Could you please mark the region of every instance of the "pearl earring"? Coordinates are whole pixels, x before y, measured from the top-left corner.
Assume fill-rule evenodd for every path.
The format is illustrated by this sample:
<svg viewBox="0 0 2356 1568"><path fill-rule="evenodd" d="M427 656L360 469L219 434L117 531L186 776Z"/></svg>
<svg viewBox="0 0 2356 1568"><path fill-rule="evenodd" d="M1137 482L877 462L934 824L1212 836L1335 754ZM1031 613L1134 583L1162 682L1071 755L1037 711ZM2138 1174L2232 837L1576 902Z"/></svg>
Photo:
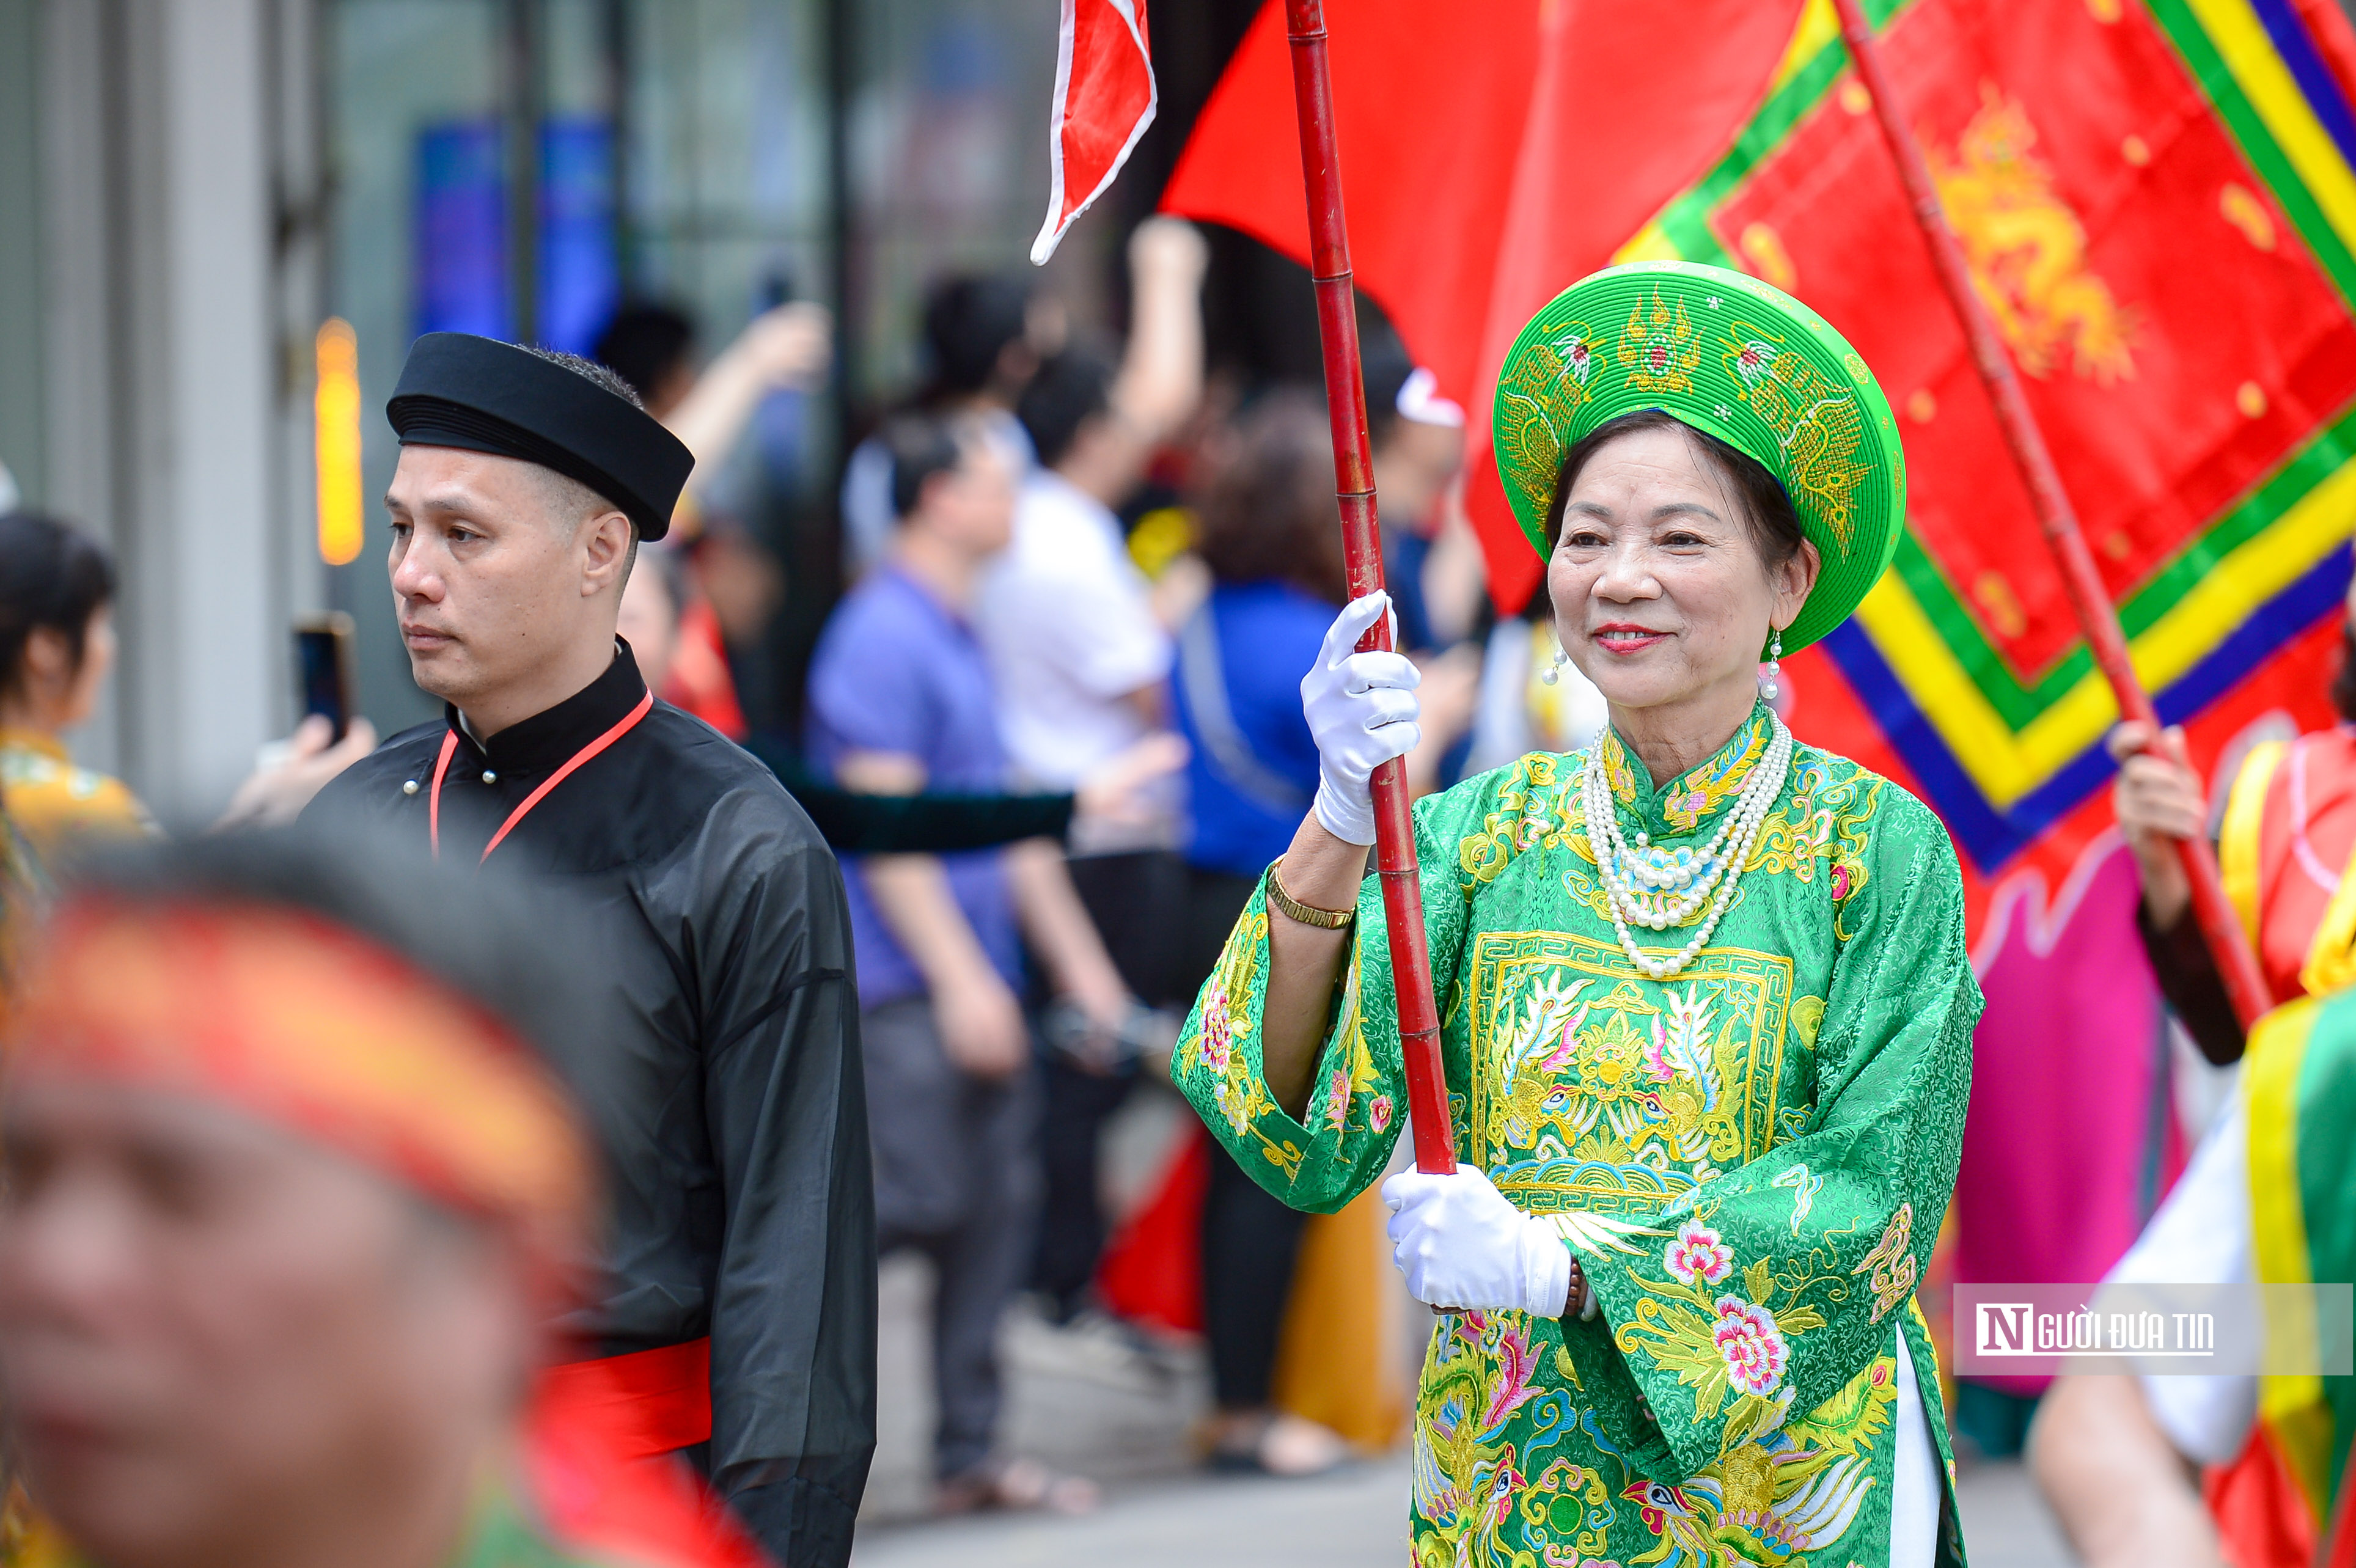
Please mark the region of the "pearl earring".
<svg viewBox="0 0 2356 1568"><path fill-rule="evenodd" d="M1558 647L1549 665L1540 674L1540 682L1550 687L1558 683L1562 667L1567 662L1567 651Z"/></svg>
<svg viewBox="0 0 2356 1568"><path fill-rule="evenodd" d="M1781 629L1777 628L1772 631L1770 648L1770 656L1764 675L1761 681L1761 695L1772 703L1779 696L1780 660L1783 650Z"/></svg>

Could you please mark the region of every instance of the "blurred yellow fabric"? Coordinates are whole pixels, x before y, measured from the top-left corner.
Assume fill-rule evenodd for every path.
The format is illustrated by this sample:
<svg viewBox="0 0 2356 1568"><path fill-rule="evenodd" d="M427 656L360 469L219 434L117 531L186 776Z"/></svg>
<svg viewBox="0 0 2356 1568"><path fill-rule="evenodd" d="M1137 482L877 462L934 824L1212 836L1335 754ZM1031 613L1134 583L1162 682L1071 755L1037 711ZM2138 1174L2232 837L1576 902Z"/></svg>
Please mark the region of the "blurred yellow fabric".
<svg viewBox="0 0 2356 1568"><path fill-rule="evenodd" d="M1272 1397L1278 1408L1330 1428L1364 1451L1389 1450L1400 1435L1408 1410L1408 1381L1398 1316L1404 1296L1393 1284L1384 1221L1387 1211L1372 1187L1336 1214L1311 1215L1304 1229L1280 1336Z"/></svg>
<svg viewBox="0 0 2356 1568"><path fill-rule="evenodd" d="M154 831L153 820L133 792L119 780L76 765L64 747L51 736L27 730L0 729L0 801L36 854L46 865L60 847L79 837L136 835Z"/></svg>

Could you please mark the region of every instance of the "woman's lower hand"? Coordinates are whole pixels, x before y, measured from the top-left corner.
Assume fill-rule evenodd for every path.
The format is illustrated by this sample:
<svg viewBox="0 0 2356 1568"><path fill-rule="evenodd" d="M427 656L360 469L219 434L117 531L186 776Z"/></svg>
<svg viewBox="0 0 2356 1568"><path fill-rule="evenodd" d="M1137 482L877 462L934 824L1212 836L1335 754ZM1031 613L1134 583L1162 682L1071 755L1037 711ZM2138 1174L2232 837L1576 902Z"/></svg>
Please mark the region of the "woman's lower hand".
<svg viewBox="0 0 2356 1568"><path fill-rule="evenodd" d="M1419 740L1419 705L1414 690L1422 677L1409 659L1397 652L1355 652L1357 641L1390 609L1387 595L1376 592L1346 605L1329 628L1314 666L1301 682L1304 711L1321 755L1321 780L1314 802L1315 815L1327 831L1347 843L1371 846L1376 839L1369 779L1377 765L1412 751Z"/></svg>
<svg viewBox="0 0 2356 1568"><path fill-rule="evenodd" d="M1395 1244L1395 1259L1415 1297L1435 1307L1468 1310L1517 1310L1552 1318L1563 1316L1569 1299L1574 1267L1566 1243L1551 1225L1515 1208L1479 1168L1461 1164L1453 1175L1431 1176L1412 1169L1392 1177L1382 1188L1383 1201L1394 1211L1387 1231Z"/></svg>

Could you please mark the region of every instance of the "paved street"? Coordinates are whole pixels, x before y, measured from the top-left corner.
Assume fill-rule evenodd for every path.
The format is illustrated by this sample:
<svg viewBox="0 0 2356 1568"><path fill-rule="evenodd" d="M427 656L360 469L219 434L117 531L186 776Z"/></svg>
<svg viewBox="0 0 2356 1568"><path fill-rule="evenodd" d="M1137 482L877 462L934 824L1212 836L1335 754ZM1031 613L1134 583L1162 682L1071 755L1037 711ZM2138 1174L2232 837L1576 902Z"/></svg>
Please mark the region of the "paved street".
<svg viewBox="0 0 2356 1568"><path fill-rule="evenodd" d="M1398 1564L1404 1553L1407 1467L1403 1456L1309 1483L1170 1477L1119 1488L1097 1514L1078 1520L1023 1518L874 1528L862 1536L855 1568L1158 1568L1215 1563L1224 1568L1340 1568ZM1975 1568L2064 1568L2070 1561L2017 1465L1978 1466L1962 1478L1966 1535Z"/></svg>

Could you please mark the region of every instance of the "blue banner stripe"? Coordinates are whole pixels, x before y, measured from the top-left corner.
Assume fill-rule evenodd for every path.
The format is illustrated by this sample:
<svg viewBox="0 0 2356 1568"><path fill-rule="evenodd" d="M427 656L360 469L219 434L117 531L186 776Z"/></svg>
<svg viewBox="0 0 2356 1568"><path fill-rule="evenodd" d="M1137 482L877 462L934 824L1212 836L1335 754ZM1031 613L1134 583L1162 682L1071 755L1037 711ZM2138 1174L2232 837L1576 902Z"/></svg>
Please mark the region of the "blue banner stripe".
<svg viewBox="0 0 2356 1568"><path fill-rule="evenodd" d="M2344 159L2356 165L2356 112L2352 112L2345 92L2322 59L2309 32L2286 0L2249 0L2282 60L2298 84L2313 112L2329 133Z"/></svg>

